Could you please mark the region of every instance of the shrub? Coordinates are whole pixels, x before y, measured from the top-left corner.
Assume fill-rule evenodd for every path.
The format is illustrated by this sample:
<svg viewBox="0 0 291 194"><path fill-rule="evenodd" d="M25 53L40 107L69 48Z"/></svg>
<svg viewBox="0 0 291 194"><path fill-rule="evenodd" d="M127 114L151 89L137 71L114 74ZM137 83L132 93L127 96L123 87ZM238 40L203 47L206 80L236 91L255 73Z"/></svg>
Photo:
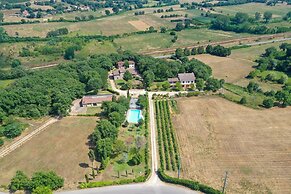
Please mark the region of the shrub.
<svg viewBox="0 0 291 194"><path fill-rule="evenodd" d="M242 104L246 104L247 102L246 97L242 97L239 103Z"/></svg>
<svg viewBox="0 0 291 194"><path fill-rule="evenodd" d="M31 186L31 182L27 175L23 174L25 173L21 171L17 171L15 176L11 179L11 182L9 186L9 189L13 191L22 190L29 190Z"/></svg>
<svg viewBox="0 0 291 194"><path fill-rule="evenodd" d="M263 106L266 108L270 108L274 106L274 103L272 99L268 98L269 99L265 99L263 102Z"/></svg>
<svg viewBox="0 0 291 194"><path fill-rule="evenodd" d="M38 187L33 190L32 194L52 194L52 190L48 187L42 186L40 187Z"/></svg>
<svg viewBox="0 0 291 194"><path fill-rule="evenodd" d="M64 179L59 176L54 172L50 171L51 172L37 172L33 174L31 181L31 186L34 190L35 188L45 186L53 190L56 190L62 187L63 187L64 183Z"/></svg>

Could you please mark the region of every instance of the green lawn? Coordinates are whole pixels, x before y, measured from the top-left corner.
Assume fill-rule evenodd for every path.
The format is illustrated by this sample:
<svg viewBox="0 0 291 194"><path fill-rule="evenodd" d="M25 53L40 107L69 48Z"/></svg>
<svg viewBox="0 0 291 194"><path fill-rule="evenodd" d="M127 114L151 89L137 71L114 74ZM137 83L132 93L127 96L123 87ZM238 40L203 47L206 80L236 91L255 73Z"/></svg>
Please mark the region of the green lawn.
<svg viewBox="0 0 291 194"><path fill-rule="evenodd" d="M214 9L217 11L222 11L222 14L227 14L234 15L238 12L242 12L247 13L253 16L257 12L259 12L263 14L265 11L269 11L273 13L273 17L283 17L287 12L291 10L291 5L285 5L279 4L275 6L268 6L264 3L247 3L249 4L235 5L231 6L227 6L215 7Z"/></svg>

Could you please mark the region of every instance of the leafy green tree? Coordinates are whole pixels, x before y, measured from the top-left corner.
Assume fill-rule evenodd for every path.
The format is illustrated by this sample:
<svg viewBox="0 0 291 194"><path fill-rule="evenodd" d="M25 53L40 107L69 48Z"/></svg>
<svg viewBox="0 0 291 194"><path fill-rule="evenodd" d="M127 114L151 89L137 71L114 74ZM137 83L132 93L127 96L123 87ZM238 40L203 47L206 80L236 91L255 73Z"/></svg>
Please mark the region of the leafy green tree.
<svg viewBox="0 0 291 194"><path fill-rule="evenodd" d="M191 55L196 55L197 53L197 49L196 48L192 48L191 53Z"/></svg>
<svg viewBox="0 0 291 194"><path fill-rule="evenodd" d="M8 138L14 138L20 135L25 128L25 127L22 123L18 122L13 122L8 124L4 127L3 134L4 136Z"/></svg>
<svg viewBox="0 0 291 194"><path fill-rule="evenodd" d="M213 47L211 45L207 45L206 49L206 53L207 53L211 54L213 51Z"/></svg>
<svg viewBox="0 0 291 194"><path fill-rule="evenodd" d="M160 32L162 33L166 33L166 29L167 31L166 27L161 27Z"/></svg>
<svg viewBox="0 0 291 194"><path fill-rule="evenodd" d="M178 24L177 22L175 29L176 31L180 31L184 29L184 25L180 22Z"/></svg>
<svg viewBox="0 0 291 194"><path fill-rule="evenodd" d="M117 137L118 133L118 129L109 121L105 119L102 119L97 125L95 129L93 134L94 138L95 141L99 141L100 139L109 138L113 140L115 140Z"/></svg>
<svg viewBox="0 0 291 194"><path fill-rule="evenodd" d="M0 12L0 22L3 22L4 20L4 16L3 12Z"/></svg>
<svg viewBox="0 0 291 194"><path fill-rule="evenodd" d="M155 30L153 26L150 26L149 28L149 32L154 32Z"/></svg>
<svg viewBox="0 0 291 194"><path fill-rule="evenodd" d="M222 87L222 85L220 81L221 80L218 80L213 78L209 78L206 82L205 89L211 91L215 92Z"/></svg>
<svg viewBox="0 0 291 194"><path fill-rule="evenodd" d="M251 93L259 91L260 88L258 84L254 82L251 81L251 83L250 81L247 87L248 92Z"/></svg>
<svg viewBox="0 0 291 194"><path fill-rule="evenodd" d="M184 54L185 56L189 56L191 53L191 51L187 48L184 49Z"/></svg>
<svg viewBox="0 0 291 194"><path fill-rule="evenodd" d="M243 105L247 103L246 97L245 96L241 98L240 103L240 104L244 104Z"/></svg>
<svg viewBox="0 0 291 194"><path fill-rule="evenodd" d="M200 91L202 91L204 89L205 85L205 83L203 79L199 78L197 79L196 80L196 88Z"/></svg>
<svg viewBox="0 0 291 194"><path fill-rule="evenodd" d="M192 60L185 64L187 73L188 72L193 72L195 74L196 78L203 78L201 79L206 80L211 76L212 72L212 69L207 65L195 59L192 59Z"/></svg>
<svg viewBox="0 0 291 194"><path fill-rule="evenodd" d="M105 13L107 16L110 15L110 11L109 10L105 10Z"/></svg>
<svg viewBox="0 0 291 194"><path fill-rule="evenodd" d="M35 188L44 186L49 188L53 190L56 190L62 187L63 187L64 183L64 179L56 174L56 173L52 171L48 172L44 172L38 172L34 173L31 179L32 188L35 189Z"/></svg>
<svg viewBox="0 0 291 194"><path fill-rule="evenodd" d="M123 78L125 81L129 81L129 80L133 79L133 77L131 73L127 70L126 70L123 76Z"/></svg>
<svg viewBox="0 0 291 194"><path fill-rule="evenodd" d="M138 98L137 105L140 106L141 109L144 109L147 105L147 97L144 95L140 95Z"/></svg>
<svg viewBox="0 0 291 194"><path fill-rule="evenodd" d="M168 90L170 87L170 83L168 81L164 81L166 82L163 82L162 86L163 90Z"/></svg>
<svg viewBox="0 0 291 194"><path fill-rule="evenodd" d="M52 194L53 193L51 189L49 187L43 186L42 186L35 188L32 192L32 194Z"/></svg>
<svg viewBox="0 0 291 194"><path fill-rule="evenodd" d="M274 103L272 99L268 98L269 99L264 99L263 104L264 107L266 108L270 108L274 106Z"/></svg>
<svg viewBox="0 0 291 194"><path fill-rule="evenodd" d="M108 138L104 138L106 139L102 139L98 141L97 142L95 150L97 159L100 161L104 160L108 158L110 158L111 154L112 154L113 144L112 139Z"/></svg>
<svg viewBox="0 0 291 194"><path fill-rule="evenodd" d="M113 157L115 157L122 153L126 151L127 148L124 142L125 141L117 140L116 140L113 145L112 149L112 153Z"/></svg>
<svg viewBox="0 0 291 194"><path fill-rule="evenodd" d="M240 24L246 22L247 22L249 17L247 13L238 12L238 14L237 12L234 18L234 21L238 24Z"/></svg>
<svg viewBox="0 0 291 194"><path fill-rule="evenodd" d="M124 120L124 116L120 113L115 111L113 112L112 112L109 114L109 118L108 118L111 123L116 127L120 126L121 124L121 122L122 124Z"/></svg>
<svg viewBox="0 0 291 194"><path fill-rule="evenodd" d="M203 46L199 46L197 52L199 54L203 54L204 52L204 47Z"/></svg>
<svg viewBox="0 0 291 194"><path fill-rule="evenodd" d="M153 81L154 81L155 77L154 73L150 70L149 70L145 72L144 75L144 82L146 87L149 87Z"/></svg>
<svg viewBox="0 0 291 194"><path fill-rule="evenodd" d="M141 154L139 152L135 154L134 155L130 161L129 160L129 165L137 165L141 164L142 160L143 159Z"/></svg>
<svg viewBox="0 0 291 194"><path fill-rule="evenodd" d="M255 20L259 21L261 18L261 13L257 12L255 14Z"/></svg>
<svg viewBox="0 0 291 194"><path fill-rule="evenodd" d="M175 56L178 58L180 58L184 56L184 52L183 51L181 48L177 48L175 52Z"/></svg>
<svg viewBox="0 0 291 194"><path fill-rule="evenodd" d="M95 157L95 153L91 148L88 153L89 160L92 162L92 168L94 168L94 162L96 158Z"/></svg>
<svg viewBox="0 0 291 194"><path fill-rule="evenodd" d="M175 87L176 90L179 91L183 90L182 84L180 82L176 82Z"/></svg>
<svg viewBox="0 0 291 194"><path fill-rule="evenodd" d="M11 182L9 186L9 189L13 191L22 190L29 190L31 187L31 182L27 175L23 174L25 173L21 171L16 171L16 175L11 179Z"/></svg>
<svg viewBox="0 0 291 194"><path fill-rule="evenodd" d="M3 144L4 146L4 141L0 136L0 148Z"/></svg>
<svg viewBox="0 0 291 194"><path fill-rule="evenodd" d="M263 16L266 23L270 21L272 18L272 13L269 11L265 11L267 12L264 12Z"/></svg>
<svg viewBox="0 0 291 194"><path fill-rule="evenodd" d="M75 52L74 54L75 51L73 47L70 47L65 50L64 59L69 60L73 59L75 56Z"/></svg>
<svg viewBox="0 0 291 194"><path fill-rule="evenodd" d="M20 60L16 59L13 59L11 62L11 67L14 68L21 66L21 64Z"/></svg>

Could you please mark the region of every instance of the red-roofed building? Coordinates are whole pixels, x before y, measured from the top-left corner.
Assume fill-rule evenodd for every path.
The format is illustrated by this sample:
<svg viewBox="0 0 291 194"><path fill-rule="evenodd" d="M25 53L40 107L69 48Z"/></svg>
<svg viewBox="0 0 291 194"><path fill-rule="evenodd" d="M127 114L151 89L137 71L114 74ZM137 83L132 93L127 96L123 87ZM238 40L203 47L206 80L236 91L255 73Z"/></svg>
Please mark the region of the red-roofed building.
<svg viewBox="0 0 291 194"><path fill-rule="evenodd" d="M83 96L82 100L81 101L81 105L82 107L86 107L101 106L104 101L112 101L112 99L113 95L111 94L107 94L103 95L97 95Z"/></svg>

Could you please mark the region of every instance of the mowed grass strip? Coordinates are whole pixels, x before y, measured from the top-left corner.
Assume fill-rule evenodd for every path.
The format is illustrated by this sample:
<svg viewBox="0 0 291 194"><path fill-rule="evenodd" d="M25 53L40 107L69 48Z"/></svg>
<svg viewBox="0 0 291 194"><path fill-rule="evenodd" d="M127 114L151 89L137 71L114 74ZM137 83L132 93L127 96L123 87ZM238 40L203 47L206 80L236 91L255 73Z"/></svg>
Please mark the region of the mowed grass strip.
<svg viewBox="0 0 291 194"><path fill-rule="evenodd" d="M291 170L290 165L291 156L290 152L291 124L290 116L291 112L291 107L283 108L276 108L261 110L256 110L230 102L224 99L212 96L213 97L203 97L181 98L177 99L180 114L173 115L173 123L178 136L182 165L181 177L198 181L215 188L221 188L223 183L222 180L225 174L225 170L229 172L229 178L226 193L287 193L291 190L290 179Z"/></svg>
<svg viewBox="0 0 291 194"><path fill-rule="evenodd" d="M92 132L96 125L97 117L67 117L50 126L41 133L5 157L0 160L0 183L7 185L17 170L21 170L31 175L36 171L45 170L52 170L54 171L65 179L65 188L75 188L79 181L84 181L84 175L91 172L91 169L87 166L91 164L88 158L88 137Z"/></svg>

